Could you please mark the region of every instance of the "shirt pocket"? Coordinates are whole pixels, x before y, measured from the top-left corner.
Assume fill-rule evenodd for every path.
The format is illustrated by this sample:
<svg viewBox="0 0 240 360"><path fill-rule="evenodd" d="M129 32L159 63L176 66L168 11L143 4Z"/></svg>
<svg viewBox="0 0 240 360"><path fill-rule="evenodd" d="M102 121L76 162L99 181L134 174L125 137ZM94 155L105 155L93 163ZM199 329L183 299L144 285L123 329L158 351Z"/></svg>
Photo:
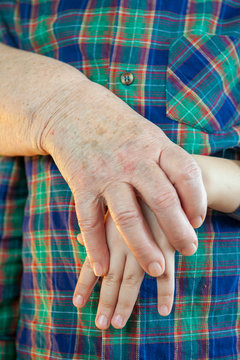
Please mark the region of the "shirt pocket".
<svg viewBox="0 0 240 360"><path fill-rule="evenodd" d="M223 35L194 35L190 34L181 36L172 41L169 48L169 55L166 74L166 115L173 120L198 128L205 132L212 133L224 131L233 127L240 123L240 37Z"/></svg>

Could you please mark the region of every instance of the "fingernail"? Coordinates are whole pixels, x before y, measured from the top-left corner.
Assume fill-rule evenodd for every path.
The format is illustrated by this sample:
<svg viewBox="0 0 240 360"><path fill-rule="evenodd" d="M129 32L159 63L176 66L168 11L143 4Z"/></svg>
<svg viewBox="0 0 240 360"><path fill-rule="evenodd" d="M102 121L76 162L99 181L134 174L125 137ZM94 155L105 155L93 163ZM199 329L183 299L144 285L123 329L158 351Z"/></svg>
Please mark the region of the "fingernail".
<svg viewBox="0 0 240 360"><path fill-rule="evenodd" d="M95 275L99 277L103 275L102 267L99 263L95 262L93 265L93 267Z"/></svg>
<svg viewBox="0 0 240 360"><path fill-rule="evenodd" d="M159 263L155 262L154 262L150 264L148 270L149 268L149 271L150 275L156 277L161 275L163 271L162 268Z"/></svg>
<svg viewBox="0 0 240 360"><path fill-rule="evenodd" d="M80 295L78 294L74 296L73 301L75 306L80 307L82 306L83 302L83 297Z"/></svg>
<svg viewBox="0 0 240 360"><path fill-rule="evenodd" d="M193 227L195 228L199 228L202 224L203 222L203 218L200 216L199 216L195 218L191 221Z"/></svg>
<svg viewBox="0 0 240 360"><path fill-rule="evenodd" d="M101 327L106 327L108 322L107 317L104 315L100 315L98 318L97 322L100 327L103 328Z"/></svg>
<svg viewBox="0 0 240 360"><path fill-rule="evenodd" d="M190 256L194 254L195 253L197 249L197 245L194 243L190 244L192 245L188 244L190 245L186 248L180 249L179 251L182 255L186 256ZM194 253L193 251L194 249Z"/></svg>
<svg viewBox="0 0 240 360"><path fill-rule="evenodd" d="M119 315L115 316L114 315L112 322L114 325L114 326L121 327L123 326L123 318Z"/></svg>
<svg viewBox="0 0 240 360"><path fill-rule="evenodd" d="M159 309L159 311L160 315L165 316L169 314L169 311L167 306L165 305L161 305Z"/></svg>

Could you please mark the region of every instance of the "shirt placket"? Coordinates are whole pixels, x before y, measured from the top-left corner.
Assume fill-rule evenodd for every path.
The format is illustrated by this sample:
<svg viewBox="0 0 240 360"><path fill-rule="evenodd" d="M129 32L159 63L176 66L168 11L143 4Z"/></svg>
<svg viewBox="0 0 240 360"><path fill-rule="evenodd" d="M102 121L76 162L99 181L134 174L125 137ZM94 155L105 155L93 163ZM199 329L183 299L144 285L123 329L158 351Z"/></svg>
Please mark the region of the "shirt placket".
<svg viewBox="0 0 240 360"><path fill-rule="evenodd" d="M148 64L148 58L149 50L151 45L152 25L154 21L154 11L155 1L150 2L128 1L122 1L117 10L114 27L115 31L110 51L110 55L108 77L108 88L140 114L144 116L145 102L145 86Z"/></svg>

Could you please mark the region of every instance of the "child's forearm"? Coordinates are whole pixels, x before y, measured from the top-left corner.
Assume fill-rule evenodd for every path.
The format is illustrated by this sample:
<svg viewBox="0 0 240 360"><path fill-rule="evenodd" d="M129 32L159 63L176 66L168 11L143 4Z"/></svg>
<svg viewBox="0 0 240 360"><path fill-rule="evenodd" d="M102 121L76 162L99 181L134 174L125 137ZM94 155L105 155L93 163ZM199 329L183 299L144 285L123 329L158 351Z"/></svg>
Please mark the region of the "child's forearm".
<svg viewBox="0 0 240 360"><path fill-rule="evenodd" d="M199 165L202 171L203 180L205 185L208 198L208 205L210 208L228 213L235 211L240 205L240 161L208 156L197 155L193 155L193 156Z"/></svg>

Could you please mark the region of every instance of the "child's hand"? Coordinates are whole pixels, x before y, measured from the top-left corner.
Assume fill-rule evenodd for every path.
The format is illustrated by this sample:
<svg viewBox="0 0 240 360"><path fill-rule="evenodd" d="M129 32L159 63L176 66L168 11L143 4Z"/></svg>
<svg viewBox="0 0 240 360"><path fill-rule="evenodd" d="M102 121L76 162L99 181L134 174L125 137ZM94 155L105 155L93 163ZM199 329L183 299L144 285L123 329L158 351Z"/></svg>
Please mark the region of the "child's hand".
<svg viewBox="0 0 240 360"><path fill-rule="evenodd" d="M109 213L107 213L105 220L106 236L110 253L110 266L108 274L102 278L100 296L96 319L96 326L100 329L107 329L111 324L118 329L124 327L131 314L138 295L141 284L144 276L144 272L129 250L117 229ZM143 212L144 217L149 225L153 235L160 247L165 259L165 272L160 277L156 278L158 293L158 310L161 315L165 316L169 314L173 305L174 291L174 270L175 250L169 243L161 230L154 214L140 198L139 202ZM98 279L94 274L87 257L84 263L75 289L74 296L78 295L78 300L82 298L81 306L75 299L73 304L78 307L83 307L87 302ZM81 236L78 235L79 242L83 244Z"/></svg>
<svg viewBox="0 0 240 360"><path fill-rule="evenodd" d="M109 213L108 212L105 222L107 239L110 252L110 270L107 276L103 278L97 315L96 320L96 325L101 329L105 329L109 327L110 323L116 328L122 328L126 323L131 313L137 297L144 274L141 268L126 246L120 234L116 228ZM207 193L208 203L208 207L224 212L232 212L239 206L240 198L240 161L237 161L201 155L192 155L201 168L204 185ZM157 279L158 295L158 307L160 315L164 315L160 310L161 305L167 305L168 311L165 315L170 313L173 304L174 288L174 256L175 250L168 242L163 233L154 215L147 205L140 198L139 201L143 214L155 238L161 249L165 259L165 273ZM97 280L87 259L84 264L76 286L74 295L81 295L83 300L81 306L74 302L77 307L83 307L89 298ZM82 243L81 234L77 239ZM98 321L102 319L102 324Z"/></svg>
<svg viewBox="0 0 240 360"><path fill-rule="evenodd" d="M222 212L229 213L233 212L239 207L240 203L240 161L221 158L211 156L197 155L192 155L195 160L198 164L201 169L203 181L206 191L207 195L208 207Z"/></svg>

